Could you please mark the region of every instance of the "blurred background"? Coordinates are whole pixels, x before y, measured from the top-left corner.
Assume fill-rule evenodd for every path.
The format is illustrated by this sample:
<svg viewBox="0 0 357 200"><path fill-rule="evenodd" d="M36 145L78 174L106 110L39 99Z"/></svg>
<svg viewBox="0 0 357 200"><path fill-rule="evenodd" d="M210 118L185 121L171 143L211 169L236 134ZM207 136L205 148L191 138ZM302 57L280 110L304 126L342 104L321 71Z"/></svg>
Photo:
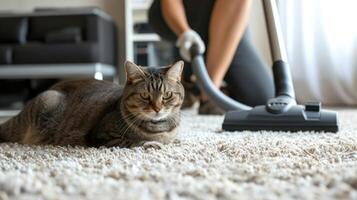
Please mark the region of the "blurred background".
<svg viewBox="0 0 357 200"><path fill-rule="evenodd" d="M176 52L174 45L163 40L153 32L147 22L147 11L153 0L0 0L0 109L20 109L24 103L59 80L74 78L89 78L104 79L124 83L125 79L122 66L125 60L132 60L140 65L159 66L171 63ZM286 46L291 67L298 101L318 100L328 105L357 105L357 63L355 58L357 29L355 25L357 2L349 0L312 0L286 1L280 0L278 4ZM261 0L254 0L249 27L251 39L266 62L271 65L271 57Z"/></svg>

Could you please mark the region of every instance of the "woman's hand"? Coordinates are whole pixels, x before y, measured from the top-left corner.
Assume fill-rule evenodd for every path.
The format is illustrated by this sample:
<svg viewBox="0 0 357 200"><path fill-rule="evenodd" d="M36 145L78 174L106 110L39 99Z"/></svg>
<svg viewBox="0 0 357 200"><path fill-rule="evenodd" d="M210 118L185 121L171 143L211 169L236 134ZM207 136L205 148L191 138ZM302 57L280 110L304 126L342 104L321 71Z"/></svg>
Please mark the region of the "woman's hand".
<svg viewBox="0 0 357 200"><path fill-rule="evenodd" d="M198 44L200 53L205 53L205 47L204 43L198 33L190 29L186 16L182 0L161 0L161 7L163 16L166 22L173 31L174 31L178 38L176 44L176 45L180 50L180 54L183 59L187 61L191 61L190 49L193 44Z"/></svg>
<svg viewBox="0 0 357 200"><path fill-rule="evenodd" d="M193 46L191 45L197 44L198 46L199 52L203 54L205 51L205 45L198 33L191 29L189 29L181 34L178 38L176 45L180 50L180 54L183 59L189 62L191 61L191 59L190 48Z"/></svg>

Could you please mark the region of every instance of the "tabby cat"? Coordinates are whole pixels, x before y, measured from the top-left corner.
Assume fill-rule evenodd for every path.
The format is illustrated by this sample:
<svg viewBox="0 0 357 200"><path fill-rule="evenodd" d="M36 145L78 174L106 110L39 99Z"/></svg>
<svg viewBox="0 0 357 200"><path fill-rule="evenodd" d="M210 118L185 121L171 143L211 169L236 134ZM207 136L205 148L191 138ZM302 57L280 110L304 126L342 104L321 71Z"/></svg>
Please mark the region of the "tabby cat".
<svg viewBox="0 0 357 200"><path fill-rule="evenodd" d="M148 142L168 143L176 134L180 118L180 109L184 96L184 89L180 82L183 65L182 60L168 67L141 67L131 62L127 61L125 65L127 80L124 87L106 81L90 80L73 80L60 82L48 90L40 94L28 103L19 114L0 126L0 140L25 144L81 145L86 146L108 146L130 147L142 145Z"/></svg>

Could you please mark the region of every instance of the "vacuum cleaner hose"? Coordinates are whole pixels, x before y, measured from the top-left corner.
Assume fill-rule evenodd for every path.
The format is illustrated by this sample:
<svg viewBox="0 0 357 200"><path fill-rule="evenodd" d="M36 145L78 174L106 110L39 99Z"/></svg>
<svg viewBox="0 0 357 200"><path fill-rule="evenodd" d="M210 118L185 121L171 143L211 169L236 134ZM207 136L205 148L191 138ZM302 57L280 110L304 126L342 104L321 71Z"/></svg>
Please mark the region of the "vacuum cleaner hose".
<svg viewBox="0 0 357 200"><path fill-rule="evenodd" d="M226 111L237 110L249 110L252 108L235 100L229 97L219 90L212 82L207 72L204 60L202 54L199 53L198 47L197 45L193 45L190 50L191 55L192 59L191 63L192 65L193 71L197 79L196 78L199 88L203 91L204 91L210 100L222 109Z"/></svg>

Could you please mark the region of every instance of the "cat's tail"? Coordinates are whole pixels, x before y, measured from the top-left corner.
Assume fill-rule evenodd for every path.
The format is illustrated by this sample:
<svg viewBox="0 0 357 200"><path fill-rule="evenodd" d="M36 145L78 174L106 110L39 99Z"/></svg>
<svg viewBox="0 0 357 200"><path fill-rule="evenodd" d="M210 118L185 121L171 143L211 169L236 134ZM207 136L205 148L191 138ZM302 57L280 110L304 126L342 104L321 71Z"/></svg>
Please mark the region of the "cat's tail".
<svg viewBox="0 0 357 200"><path fill-rule="evenodd" d="M5 129L4 126L5 126L4 123L5 122L0 122L0 143L5 142L4 138L3 140L4 130Z"/></svg>
<svg viewBox="0 0 357 200"><path fill-rule="evenodd" d="M0 142L18 142L19 135L18 131L22 126L21 122L23 121L22 116L17 115L8 120L4 122L0 123Z"/></svg>
<svg viewBox="0 0 357 200"><path fill-rule="evenodd" d="M0 122L0 143L5 142L7 141L7 137L8 133L9 121L12 119L8 120L5 122Z"/></svg>

